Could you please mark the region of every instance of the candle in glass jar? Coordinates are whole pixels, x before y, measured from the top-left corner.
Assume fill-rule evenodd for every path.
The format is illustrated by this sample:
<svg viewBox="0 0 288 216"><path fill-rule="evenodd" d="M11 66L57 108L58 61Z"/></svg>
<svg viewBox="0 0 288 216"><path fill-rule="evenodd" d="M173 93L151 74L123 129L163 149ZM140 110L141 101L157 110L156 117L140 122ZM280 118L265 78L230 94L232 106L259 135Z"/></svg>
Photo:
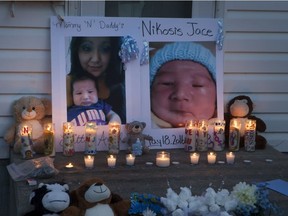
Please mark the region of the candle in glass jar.
<svg viewBox="0 0 288 216"><path fill-rule="evenodd" d="M118 154L119 152L120 133L120 127L121 125L117 122L110 122L109 125L109 141L108 152L111 154Z"/></svg>
<svg viewBox="0 0 288 216"><path fill-rule="evenodd" d="M193 163L195 165L199 163L199 157L200 157L199 153L193 152L195 153L191 153L190 155L190 159L192 165Z"/></svg>
<svg viewBox="0 0 288 216"><path fill-rule="evenodd" d="M216 151L220 151L224 150L225 144L225 120L222 120L218 119L215 121L214 132L214 141L213 150Z"/></svg>
<svg viewBox="0 0 288 216"><path fill-rule="evenodd" d="M85 155L84 157L85 167L88 169L92 169L94 166L94 155Z"/></svg>
<svg viewBox="0 0 288 216"><path fill-rule="evenodd" d="M156 165L160 167L166 167L170 166L170 153L163 151L161 152L157 152L156 161Z"/></svg>
<svg viewBox="0 0 288 216"><path fill-rule="evenodd" d="M197 121L193 120L187 120L185 126L185 132L184 149L186 151L190 151L188 152L196 151L196 144L197 126Z"/></svg>
<svg viewBox="0 0 288 216"><path fill-rule="evenodd" d="M208 120L200 120L198 124L197 142L196 146L198 151L207 151L208 147Z"/></svg>
<svg viewBox="0 0 288 216"><path fill-rule="evenodd" d="M107 160L108 166L112 168L114 168L116 165L116 156L114 155L108 155Z"/></svg>
<svg viewBox="0 0 288 216"><path fill-rule="evenodd" d="M33 154L32 145L33 145L32 138L32 126L29 124L23 124L25 125L20 125L20 129L21 145L21 152L24 160L25 159L29 159L33 158Z"/></svg>
<svg viewBox="0 0 288 216"><path fill-rule="evenodd" d="M44 125L44 154L47 155L53 156L55 155L54 138L54 124L52 123L47 123L45 124Z"/></svg>
<svg viewBox="0 0 288 216"><path fill-rule="evenodd" d="M135 161L135 156L132 154L127 154L126 157L126 164L130 166L133 166Z"/></svg>
<svg viewBox="0 0 288 216"><path fill-rule="evenodd" d="M245 123L245 129L244 142L244 146L246 151L255 151L256 137L256 120L248 119L247 119Z"/></svg>
<svg viewBox="0 0 288 216"><path fill-rule="evenodd" d="M215 152L209 152L207 155L207 159L209 164L215 164L216 162L216 156L217 156Z"/></svg>
<svg viewBox="0 0 288 216"><path fill-rule="evenodd" d="M236 155L232 152L227 152L226 155L226 160L227 164L234 164L235 156Z"/></svg>
<svg viewBox="0 0 288 216"><path fill-rule="evenodd" d="M96 122L88 121L85 125L85 149L84 153L86 154L95 155L96 153L96 135L97 129L96 131L97 126Z"/></svg>
<svg viewBox="0 0 288 216"><path fill-rule="evenodd" d="M232 151L238 151L239 149L240 142L240 138L241 120L236 118L234 118L230 120L229 135L229 150Z"/></svg>
<svg viewBox="0 0 288 216"><path fill-rule="evenodd" d="M73 156L75 152L74 145L74 123L70 122L66 122L64 123L63 124L63 155L66 156Z"/></svg>

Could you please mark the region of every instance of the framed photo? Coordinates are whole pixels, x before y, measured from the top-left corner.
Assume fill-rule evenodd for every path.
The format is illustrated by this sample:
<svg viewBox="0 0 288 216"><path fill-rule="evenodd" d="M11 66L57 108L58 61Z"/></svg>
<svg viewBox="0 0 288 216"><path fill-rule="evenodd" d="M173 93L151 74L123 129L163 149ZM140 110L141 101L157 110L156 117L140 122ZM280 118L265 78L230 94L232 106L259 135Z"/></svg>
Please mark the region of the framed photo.
<svg viewBox="0 0 288 216"><path fill-rule="evenodd" d="M89 78L92 73L97 79L98 98L108 104L115 113L119 115L122 123L121 128L120 139L126 136L125 124L135 120L147 123L143 132L152 136L154 140L146 143L150 148L183 148L184 130L183 125L167 127L156 127L152 120L154 114L151 115L152 106L157 107L152 101L153 96L152 85L154 78L159 76L155 73L151 74L150 67L152 56L167 44L187 42L192 42L210 51L215 58L213 77L215 84L215 112L212 118L223 118L223 55L222 50L219 46L219 20L213 19L177 19L98 17L64 17L63 21L55 17L51 17L51 44L52 78L52 116L55 127L55 135L56 151L60 153L63 149L63 131L62 127L65 122L72 121L77 125L74 129L75 151L84 151L85 145L85 118L76 120L70 116L72 106L76 104L74 94L76 88L74 83L82 76L83 70ZM97 50L103 57L108 50L113 50L109 59L111 70L106 70L105 75L98 76L101 65L96 64L87 69L84 65L85 53L90 52L96 47L97 41L109 42L109 47L103 45ZM108 125L100 122L97 127L97 151L104 151L108 149L109 142L108 137ZM120 142L120 149L128 148L125 143ZM103 83L108 83L108 87L102 88ZM100 116L106 113L101 111Z"/></svg>

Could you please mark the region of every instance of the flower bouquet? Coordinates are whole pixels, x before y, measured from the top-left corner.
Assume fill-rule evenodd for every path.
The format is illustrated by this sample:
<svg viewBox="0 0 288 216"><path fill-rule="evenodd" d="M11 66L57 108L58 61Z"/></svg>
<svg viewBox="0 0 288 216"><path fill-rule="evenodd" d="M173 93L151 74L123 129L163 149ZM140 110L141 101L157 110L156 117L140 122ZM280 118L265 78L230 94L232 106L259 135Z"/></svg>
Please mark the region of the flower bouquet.
<svg viewBox="0 0 288 216"><path fill-rule="evenodd" d="M138 194L131 197L131 211L132 215L157 216L155 215L176 216L261 216L276 215L278 216L283 215L278 207L274 204L270 202L268 195L268 190L264 184L251 185L244 182L240 182L234 186L231 192L226 189L221 188L216 191L210 186L209 186L202 195L193 195L190 187L180 187L180 192L178 195L170 186L167 190L166 197L159 197L152 195L145 195L143 196Z"/></svg>

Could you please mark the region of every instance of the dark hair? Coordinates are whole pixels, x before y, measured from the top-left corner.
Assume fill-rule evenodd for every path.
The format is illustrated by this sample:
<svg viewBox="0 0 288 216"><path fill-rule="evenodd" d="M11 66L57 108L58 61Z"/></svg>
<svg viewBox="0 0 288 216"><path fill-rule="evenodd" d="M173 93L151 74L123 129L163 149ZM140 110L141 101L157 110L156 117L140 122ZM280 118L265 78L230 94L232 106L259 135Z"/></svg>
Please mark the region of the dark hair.
<svg viewBox="0 0 288 216"><path fill-rule="evenodd" d="M83 81L90 80L94 82L96 90L98 91L99 90L98 86L98 82L96 82L96 80L90 76L82 75L71 75L71 83L70 81L71 89L71 93L73 97L73 90L74 90L73 86L75 83L75 82L79 81Z"/></svg>
<svg viewBox="0 0 288 216"><path fill-rule="evenodd" d="M121 60L118 54L120 49L121 43L121 38L119 37L110 37L112 50L111 53L111 57L110 62L106 71L106 82L107 86L110 86L116 84L125 80L124 74L123 67ZM79 49L80 46L82 42L86 37L72 37L72 39L70 45L70 53L71 67L69 75L75 75L77 76L82 75L89 76L94 79L95 79L95 77L84 70L81 66L78 53Z"/></svg>

